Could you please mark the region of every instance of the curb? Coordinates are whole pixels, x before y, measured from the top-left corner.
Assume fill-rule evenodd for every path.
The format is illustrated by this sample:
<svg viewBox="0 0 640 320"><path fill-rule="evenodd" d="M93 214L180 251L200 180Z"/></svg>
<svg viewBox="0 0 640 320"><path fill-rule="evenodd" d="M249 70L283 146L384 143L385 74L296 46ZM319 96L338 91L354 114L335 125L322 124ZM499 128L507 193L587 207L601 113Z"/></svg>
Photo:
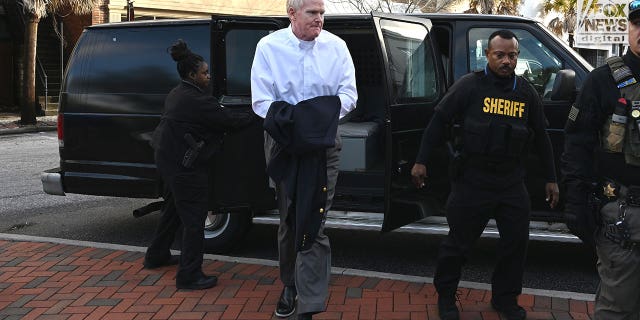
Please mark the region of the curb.
<svg viewBox="0 0 640 320"><path fill-rule="evenodd" d="M30 133L36 132L55 131L57 130L57 126L40 126L33 125L29 126L26 126L17 128L5 129L0 129L0 135L9 135L13 134Z"/></svg>
<svg viewBox="0 0 640 320"><path fill-rule="evenodd" d="M42 242L86 247L136 252L146 252L146 247L124 245L66 239L15 234L0 233L0 239L7 240L29 242ZM332 267L332 274L367 277L402 281L416 283L433 283L433 278L371 271L336 267ZM595 294L590 294L562 291L548 290L527 288L523 288L522 294L524 294L585 301L595 301ZM205 254L203 259L221 261L234 263L273 266L278 267L278 262L273 260L237 257L211 254ZM491 284L465 281L460 281L459 287L491 291ZM172 249L172 254L177 254L180 252Z"/></svg>

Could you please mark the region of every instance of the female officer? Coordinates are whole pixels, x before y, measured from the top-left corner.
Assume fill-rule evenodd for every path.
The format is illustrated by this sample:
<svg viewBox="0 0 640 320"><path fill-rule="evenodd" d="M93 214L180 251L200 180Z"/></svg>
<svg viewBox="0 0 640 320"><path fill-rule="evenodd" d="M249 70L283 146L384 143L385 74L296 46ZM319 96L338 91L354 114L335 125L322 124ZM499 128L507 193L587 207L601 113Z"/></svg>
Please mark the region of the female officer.
<svg viewBox="0 0 640 320"><path fill-rule="evenodd" d="M218 103L215 97L205 93L210 81L208 65L201 56L191 52L184 41L180 39L169 49L171 56L177 63L177 69L182 81L166 97L164 110L160 123L153 134L152 143L155 153L155 162L164 183L164 205L161 219L154 238L146 253L144 264L145 268L152 269L180 262L176 278L177 289L206 289L214 286L218 279L214 276L207 276L202 273L204 224L207 215L209 166L210 160L220 145L225 131L246 126L253 120L253 113L238 113L225 108ZM182 224L181 257L171 257L170 250L176 231Z"/></svg>

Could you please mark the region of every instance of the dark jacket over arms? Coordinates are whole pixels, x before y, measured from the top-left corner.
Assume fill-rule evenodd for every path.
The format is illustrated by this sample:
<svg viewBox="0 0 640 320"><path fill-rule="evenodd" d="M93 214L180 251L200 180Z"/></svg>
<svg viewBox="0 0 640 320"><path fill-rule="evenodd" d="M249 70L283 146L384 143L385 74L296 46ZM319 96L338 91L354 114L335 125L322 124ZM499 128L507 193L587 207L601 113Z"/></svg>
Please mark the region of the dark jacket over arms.
<svg viewBox="0 0 640 320"><path fill-rule="evenodd" d="M302 101L295 105L280 101L273 102L270 107L264 123L265 129L277 143L277 150L272 151L272 156L267 171L270 177L277 183L285 182L287 198L291 200L287 222L295 228L296 251L304 251L311 247L321 225L327 199L327 171L326 156L327 148L334 147L341 105L338 96L322 96L311 99Z"/></svg>

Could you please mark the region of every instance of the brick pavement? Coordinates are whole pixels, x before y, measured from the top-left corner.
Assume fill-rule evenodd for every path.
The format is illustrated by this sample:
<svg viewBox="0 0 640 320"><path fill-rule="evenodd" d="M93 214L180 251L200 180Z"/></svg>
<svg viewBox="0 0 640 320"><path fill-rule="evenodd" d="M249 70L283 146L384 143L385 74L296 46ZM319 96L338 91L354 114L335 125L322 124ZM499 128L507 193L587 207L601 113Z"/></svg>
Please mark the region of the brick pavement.
<svg viewBox="0 0 640 320"><path fill-rule="evenodd" d="M216 287L201 291L175 290L175 267L166 267L155 270L142 269L143 252L120 249L107 249L70 244L15 240L0 240L0 319L243 319L278 319L272 315L282 286L278 278L278 269L273 266L206 259L204 265L205 273L217 275L220 281ZM432 284L403 281L363 276L336 275L332 276L327 312L315 316L314 319L407 319L437 319L436 294ZM578 300L523 294L519 302L528 310L528 319L591 319L594 303ZM489 307L490 293L484 290L461 288L459 292L462 320L496 320L501 318Z"/></svg>

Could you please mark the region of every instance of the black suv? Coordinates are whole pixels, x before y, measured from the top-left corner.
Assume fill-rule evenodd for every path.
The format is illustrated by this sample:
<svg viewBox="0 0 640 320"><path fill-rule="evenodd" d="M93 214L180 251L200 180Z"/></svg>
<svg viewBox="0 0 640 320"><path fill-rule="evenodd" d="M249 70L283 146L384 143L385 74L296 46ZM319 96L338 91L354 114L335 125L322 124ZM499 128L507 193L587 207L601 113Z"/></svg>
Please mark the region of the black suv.
<svg viewBox="0 0 640 320"><path fill-rule="evenodd" d="M413 15L371 14L359 15L325 16L325 28L346 41L355 64L359 97L357 108L339 128L344 144L335 201L328 226L347 225L357 228L382 227L382 231L389 231L428 217L442 216L449 187L447 172L448 153L445 148L436 153L435 166L431 166L429 186L419 190L411 186L410 173L422 133L436 105L453 82L464 74L485 66L484 50L490 32L504 28L512 30L520 40L520 55L516 72L529 80L542 96L557 164L563 147L563 125L578 88L592 67L539 23L525 18L489 15L439 14ZM60 167L43 173L42 180L46 193L62 195L69 193L125 197L158 198L161 194L161 182L157 175L149 142L151 133L159 121L165 96L179 80L175 67L165 50L175 39L182 38L212 65L213 92L227 108L247 109L251 107L250 71L256 44L261 37L288 25L288 17L213 16L210 20L166 20L107 24L88 27L78 42L68 65L60 97L59 121ZM205 234L208 251L224 251L240 240L252 222L277 223L273 190L268 187L263 150L263 128L257 123L246 130L226 136L222 152L212 162L211 209ZM533 207L532 219L551 224L562 221L561 210L549 211L544 199L541 167L531 164L527 179ZM529 160L530 164L540 163L534 153Z"/></svg>

